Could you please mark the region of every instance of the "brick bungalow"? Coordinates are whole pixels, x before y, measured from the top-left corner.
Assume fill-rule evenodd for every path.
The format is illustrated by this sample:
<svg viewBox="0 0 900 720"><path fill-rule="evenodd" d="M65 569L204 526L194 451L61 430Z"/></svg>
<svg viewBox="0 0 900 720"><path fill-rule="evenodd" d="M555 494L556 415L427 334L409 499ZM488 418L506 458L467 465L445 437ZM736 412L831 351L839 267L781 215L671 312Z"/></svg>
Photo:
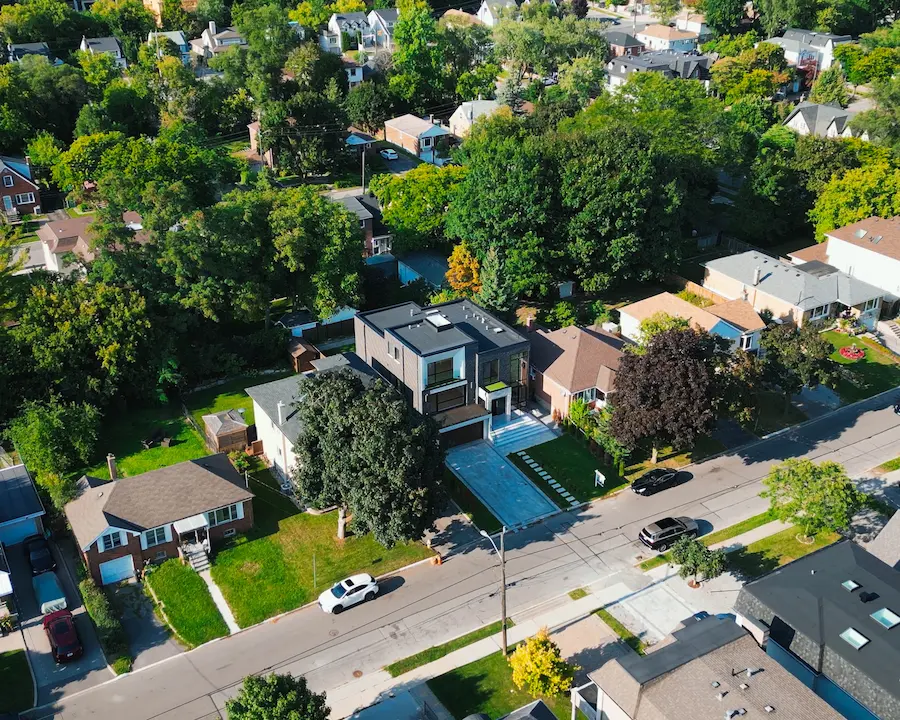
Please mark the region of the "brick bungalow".
<svg viewBox="0 0 900 720"><path fill-rule="evenodd" d="M8 216L15 217L25 214L39 214L41 201L39 186L33 181L30 165L24 158L17 158L5 156L0 156L0 183L2 183L2 210Z"/></svg>

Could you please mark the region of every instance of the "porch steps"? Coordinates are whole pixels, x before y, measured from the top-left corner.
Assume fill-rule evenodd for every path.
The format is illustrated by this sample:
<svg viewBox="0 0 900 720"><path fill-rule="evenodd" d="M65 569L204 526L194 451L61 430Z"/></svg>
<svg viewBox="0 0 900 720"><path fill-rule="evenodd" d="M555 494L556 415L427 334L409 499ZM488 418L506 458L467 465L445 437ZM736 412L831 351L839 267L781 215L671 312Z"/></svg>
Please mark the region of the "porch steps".
<svg viewBox="0 0 900 720"><path fill-rule="evenodd" d="M900 354L900 323L893 321L878 321L876 328L881 336L882 343L890 350L896 354Z"/></svg>
<svg viewBox="0 0 900 720"><path fill-rule="evenodd" d="M203 547L199 545L191 545L184 548L184 553L186 558L191 566L196 572L201 573L209 569L210 565L209 557Z"/></svg>
<svg viewBox="0 0 900 720"><path fill-rule="evenodd" d="M495 428L491 431L489 439L497 451L504 455L516 452L553 439L558 436L541 421L526 413L515 409L510 420L504 422L504 417L494 417Z"/></svg>

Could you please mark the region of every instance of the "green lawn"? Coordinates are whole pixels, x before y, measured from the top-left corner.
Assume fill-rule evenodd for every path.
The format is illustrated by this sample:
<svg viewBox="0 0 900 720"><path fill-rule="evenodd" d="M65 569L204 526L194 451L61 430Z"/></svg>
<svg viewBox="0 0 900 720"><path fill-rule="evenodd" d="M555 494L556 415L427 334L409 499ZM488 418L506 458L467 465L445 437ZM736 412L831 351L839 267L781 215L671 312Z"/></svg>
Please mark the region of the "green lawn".
<svg viewBox="0 0 900 720"><path fill-rule="evenodd" d="M568 595L572 600L578 600L583 598L587 596L588 594L587 590L583 588L577 588L569 592Z"/></svg>
<svg viewBox="0 0 900 720"><path fill-rule="evenodd" d="M601 608L594 612L614 632L619 636L621 640L638 654L643 656L645 653L645 644L640 638L636 636L616 618L605 609Z"/></svg>
<svg viewBox="0 0 900 720"><path fill-rule="evenodd" d="M348 536L342 544L336 539L337 512L316 516L299 512L296 507L279 493L269 472L263 469L251 477L251 488L256 495L253 503L255 523L253 530L219 551L214 561L212 574L242 628L315 600L320 592L343 578L358 572L368 572L375 576L384 574L434 554L421 543L401 543L387 550L371 536ZM314 561L316 571L315 582L313 574Z"/></svg>
<svg viewBox="0 0 900 720"><path fill-rule="evenodd" d="M443 644L433 647L389 665L383 668L394 678L421 666L437 660L457 650L501 632L501 623L498 621L489 625ZM514 623L511 619L507 619L507 629L514 627Z"/></svg>
<svg viewBox="0 0 900 720"><path fill-rule="evenodd" d="M900 470L900 456L883 464L878 466L877 470L883 473L892 472L890 471Z"/></svg>
<svg viewBox="0 0 900 720"><path fill-rule="evenodd" d="M180 462L206 456L208 452L202 439L183 416L177 403L173 402L166 405L127 411L122 414L106 418L97 445L99 451L104 455L108 452L115 454L119 476L133 476ZM142 439L148 439L159 429L174 440L168 449L157 444L149 449L144 449L141 444ZM85 473L102 478L110 478L105 460L88 469Z"/></svg>
<svg viewBox="0 0 900 720"><path fill-rule="evenodd" d="M785 407L784 395L771 391L763 391L758 394L756 403L757 417L754 421L745 426L745 429L759 436L763 436L802 422L808 419L807 415L801 410L792 404Z"/></svg>
<svg viewBox="0 0 900 720"><path fill-rule="evenodd" d="M790 527L774 535L764 538L728 555L728 565L730 570L746 579L752 579L835 542L840 539L840 534L829 532L821 532L810 545L801 543L796 539L800 529L794 527Z"/></svg>
<svg viewBox="0 0 900 720"><path fill-rule="evenodd" d="M464 718L471 714L483 713L492 718L499 718L534 701L530 695L516 688L511 679L511 669L506 659L498 652L428 681L427 685L454 718ZM560 720L570 720L571 706L568 694L551 698L542 698Z"/></svg>
<svg viewBox="0 0 900 720"><path fill-rule="evenodd" d="M502 524L456 475L445 465L444 470L444 477L452 499L477 528L493 534L501 529Z"/></svg>
<svg viewBox="0 0 900 720"><path fill-rule="evenodd" d="M175 633L192 648L209 641L229 634L228 629L211 596L208 587L201 577L193 569L174 559L165 562L145 577L161 605L163 611Z"/></svg>
<svg viewBox="0 0 900 720"><path fill-rule="evenodd" d="M627 480L633 480L655 467L679 468L702 460L725 450L724 445L709 436L700 436L693 448L687 451L677 452L672 447L666 447L659 450L657 464L653 465L650 461L651 455L650 451L646 450L639 454L643 459L633 463L625 468L625 472Z"/></svg>
<svg viewBox="0 0 900 720"><path fill-rule="evenodd" d="M245 388L270 382L292 375L291 371L262 375L247 375L231 380L226 383L192 393L184 397L185 404L200 429L204 427L203 415L234 409L244 409L244 420L251 426L255 422L252 399L245 393Z"/></svg>
<svg viewBox="0 0 900 720"><path fill-rule="evenodd" d="M556 439L528 448L525 452L555 479L561 485L580 502L600 497L625 484L625 480L613 468L591 454L582 438L574 433L566 433ZM515 453L507 457L521 470L554 502L563 503L562 497ZM595 472L598 468L605 475L606 481L604 487L595 487Z"/></svg>
<svg viewBox="0 0 900 720"><path fill-rule="evenodd" d="M0 653L0 685L3 689L0 693L0 713L11 713L15 714L32 708L33 704L34 687L25 652L24 650L13 650Z"/></svg>
<svg viewBox="0 0 900 720"><path fill-rule="evenodd" d="M890 389L900 386L900 363L894 354L867 338L855 337L833 331L829 331L822 334L836 349L831 358L852 374L853 380L842 378L838 381L836 390L846 404L867 398ZM862 360L852 361L840 355L839 349L854 344L867 353Z"/></svg>

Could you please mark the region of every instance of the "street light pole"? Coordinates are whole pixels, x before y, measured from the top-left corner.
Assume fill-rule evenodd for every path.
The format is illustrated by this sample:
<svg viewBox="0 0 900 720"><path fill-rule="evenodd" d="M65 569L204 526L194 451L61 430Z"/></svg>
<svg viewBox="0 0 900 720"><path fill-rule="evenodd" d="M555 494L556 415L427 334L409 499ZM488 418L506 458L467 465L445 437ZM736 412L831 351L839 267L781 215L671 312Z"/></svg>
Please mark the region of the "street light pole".
<svg viewBox="0 0 900 720"><path fill-rule="evenodd" d="M489 540L495 551L499 555L500 565L501 587L501 628L502 650L503 655L507 656L507 629L506 588L505 561L505 551L504 540L507 529L504 525L500 533L500 546L498 548L490 534L483 530L479 531L481 535Z"/></svg>

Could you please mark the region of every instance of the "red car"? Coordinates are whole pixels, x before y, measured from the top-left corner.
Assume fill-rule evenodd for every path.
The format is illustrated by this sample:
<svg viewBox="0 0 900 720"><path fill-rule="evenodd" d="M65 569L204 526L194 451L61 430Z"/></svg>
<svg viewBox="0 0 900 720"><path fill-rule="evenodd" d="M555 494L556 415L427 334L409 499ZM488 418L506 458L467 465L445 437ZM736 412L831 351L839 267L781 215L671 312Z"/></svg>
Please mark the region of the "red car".
<svg viewBox="0 0 900 720"><path fill-rule="evenodd" d="M72 613L67 610L60 610L49 614L43 618L43 626L49 640L53 657L57 663L68 662L81 657L83 653L83 648L77 633Z"/></svg>

